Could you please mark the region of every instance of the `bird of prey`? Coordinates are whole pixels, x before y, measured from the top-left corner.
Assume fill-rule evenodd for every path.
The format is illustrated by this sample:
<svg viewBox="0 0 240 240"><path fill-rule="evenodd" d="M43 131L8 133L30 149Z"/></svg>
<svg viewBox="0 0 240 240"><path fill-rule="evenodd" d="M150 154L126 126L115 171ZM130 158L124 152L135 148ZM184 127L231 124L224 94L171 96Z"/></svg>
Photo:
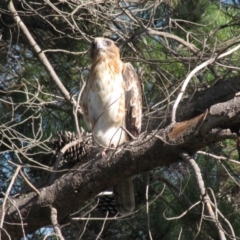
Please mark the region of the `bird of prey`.
<svg viewBox="0 0 240 240"><path fill-rule="evenodd" d="M85 121L92 132L94 143L104 149L115 148L121 144L130 140L132 136L137 137L141 130L142 106L142 91L140 79L130 63L125 63L121 61L119 48L110 39L98 37L93 40L91 45L90 54L92 64L87 82L81 96L81 105ZM128 178L118 183L113 189L116 206L120 214L125 215L131 213L135 207L134 192L132 178Z"/></svg>

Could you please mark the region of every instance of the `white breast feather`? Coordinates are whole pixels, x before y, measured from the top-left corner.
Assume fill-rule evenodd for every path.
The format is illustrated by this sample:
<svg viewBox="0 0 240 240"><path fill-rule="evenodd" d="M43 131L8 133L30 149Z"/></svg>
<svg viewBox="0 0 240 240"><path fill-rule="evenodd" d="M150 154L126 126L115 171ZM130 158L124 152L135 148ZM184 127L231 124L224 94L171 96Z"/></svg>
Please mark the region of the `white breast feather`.
<svg viewBox="0 0 240 240"><path fill-rule="evenodd" d="M94 79L93 83L95 91L90 90L88 95L88 99L89 119L91 123L92 127L92 131L94 140L98 145L105 147L109 147L112 145L115 147L124 142L127 141L127 134L121 127L125 128L125 101L124 82L122 74L114 75L115 77L113 79L113 75L107 71L101 71L101 76L98 76L99 79ZM101 81L98 80L101 79Z"/></svg>

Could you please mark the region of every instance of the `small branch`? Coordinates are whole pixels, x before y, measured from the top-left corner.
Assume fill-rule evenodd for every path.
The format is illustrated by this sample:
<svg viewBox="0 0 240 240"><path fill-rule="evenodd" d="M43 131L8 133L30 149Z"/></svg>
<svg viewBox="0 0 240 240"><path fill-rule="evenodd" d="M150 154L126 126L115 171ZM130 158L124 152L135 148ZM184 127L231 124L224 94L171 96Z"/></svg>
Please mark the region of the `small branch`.
<svg viewBox="0 0 240 240"><path fill-rule="evenodd" d="M196 239L199 234L201 230L203 220L204 216L204 212L205 208L204 209L204 204L202 201L202 208L201 217L198 225L197 226L197 232L194 238L194 240Z"/></svg>
<svg viewBox="0 0 240 240"><path fill-rule="evenodd" d="M176 114L177 108L180 102L185 91L187 86L189 83L191 79L196 73L202 69L215 61L215 58L212 58L204 62L192 70L185 80L182 86L179 94L174 104L172 112L172 122L175 123L176 121Z"/></svg>
<svg viewBox="0 0 240 240"><path fill-rule="evenodd" d="M84 227L80 235L80 232L78 236L77 239L82 239L82 237L86 230L88 222L89 222L90 218L90 213L89 216L86 220L86 223L85 221Z"/></svg>
<svg viewBox="0 0 240 240"><path fill-rule="evenodd" d="M182 239L181 238L182 232L182 226L179 233L178 240Z"/></svg>
<svg viewBox="0 0 240 240"><path fill-rule="evenodd" d="M78 95L76 104L77 105L73 106L73 112L76 128L79 139L81 137L80 128L79 130L78 115L78 109L80 106L80 101L83 90L85 87L86 83L84 82L83 81L83 85Z"/></svg>
<svg viewBox="0 0 240 240"><path fill-rule="evenodd" d="M20 170L21 170L21 166L18 166L13 176L12 177L11 181L6 192L2 205L2 214L0 224L0 229L4 229L3 228L4 219L6 211L5 211L7 200L8 198L13 185L18 175ZM0 232L0 240L1 238L1 230Z"/></svg>
<svg viewBox="0 0 240 240"><path fill-rule="evenodd" d="M227 224L232 235L230 237L234 240L236 240L236 238L234 230L231 224L226 218L220 211L221 210L217 209L215 210L216 214L219 214L226 223ZM211 194L214 198L215 202L216 202L214 193L212 189L208 188L209 191L210 189ZM213 204L211 201L211 205L215 208L216 204Z"/></svg>
<svg viewBox="0 0 240 240"><path fill-rule="evenodd" d="M226 56L231 54L236 51L240 48L240 44L234 48L226 52L215 57L209 59L198 66L192 70L184 81L183 85L182 86L179 94L174 104L172 112L172 123L175 123L176 121L176 114L177 108L179 104L186 89L186 88L190 81L193 76L202 69L206 67L211 64L217 60L222 58Z"/></svg>
<svg viewBox="0 0 240 240"><path fill-rule="evenodd" d="M204 182L202 178L201 171L198 165L193 158L190 157L189 154L185 153L181 153L180 156L181 158L187 162L191 166L194 171L195 176L197 181L198 187L200 191L201 197L203 201L206 206L208 212L212 221L217 229L219 234L219 238L222 240L226 240L226 237L221 224L217 219L217 217L214 213L209 196L206 191L204 184ZM213 206L215 207L216 210L217 208L217 206Z"/></svg>
<svg viewBox="0 0 240 240"><path fill-rule="evenodd" d="M40 196L40 191L36 188L34 186L27 178L21 170L20 173L23 178L30 187L31 189L32 187L33 191L35 191L37 194L38 195Z"/></svg>
<svg viewBox="0 0 240 240"><path fill-rule="evenodd" d="M165 212L168 210L166 209L163 214L163 215L166 220L174 220L179 219L186 215L189 211L202 202L200 201L199 201L195 203L191 206L185 211L180 215L175 217L168 217L170 218L166 217Z"/></svg>
<svg viewBox="0 0 240 240"><path fill-rule="evenodd" d="M104 227L106 223L107 217L108 219L108 213L110 212L107 212L107 214L103 222L102 227L97 237L96 236L96 240L101 239L100 237L104 229Z"/></svg>
<svg viewBox="0 0 240 240"><path fill-rule="evenodd" d="M149 237L151 240L153 239L152 236L150 228L150 223L149 208L149 203L148 199L149 193L149 175L147 175L147 179L146 194L146 205L147 221L147 225L148 229Z"/></svg>
<svg viewBox="0 0 240 240"><path fill-rule="evenodd" d="M57 218L57 212L56 208L52 207L50 207L51 211L51 220L54 230L56 234L60 240L64 240L64 237L63 237L60 229L59 226Z"/></svg>
<svg viewBox="0 0 240 240"><path fill-rule="evenodd" d="M163 31L157 31L153 29L149 28L147 28L146 31L151 35L155 35L160 36L164 38L169 38L174 40L178 42L189 49L194 53L196 53L200 50L193 44L188 42L177 36L173 34L168 33Z"/></svg>
<svg viewBox="0 0 240 240"><path fill-rule="evenodd" d="M3 231L5 233L9 240L12 240L11 236L9 235L7 231L3 228L1 228L1 231ZM1 232L0 233L0 239L1 237Z"/></svg>
<svg viewBox="0 0 240 240"><path fill-rule="evenodd" d="M36 42L30 33L28 29L24 23L21 19L17 12L15 8L12 0L10 0L8 3L8 8L9 10L13 15L14 20L16 23L20 28L21 29L28 40L30 44L39 57L42 63L46 68L48 72L64 97L67 101L71 101L76 107L76 101L72 98L70 94L64 86L51 65L46 56L42 50ZM4 1L8 2L6 0Z"/></svg>

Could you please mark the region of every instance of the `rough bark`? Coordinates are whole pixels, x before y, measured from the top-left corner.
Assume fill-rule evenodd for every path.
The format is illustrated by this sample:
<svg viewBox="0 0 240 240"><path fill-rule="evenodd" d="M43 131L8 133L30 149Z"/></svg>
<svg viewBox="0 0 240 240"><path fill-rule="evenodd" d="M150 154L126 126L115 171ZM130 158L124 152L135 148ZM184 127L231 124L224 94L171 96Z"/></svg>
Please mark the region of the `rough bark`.
<svg viewBox="0 0 240 240"><path fill-rule="evenodd" d="M117 152L108 160L96 155L95 149L91 148L86 157L88 161L84 164L78 164L50 185L40 189L40 195L34 192L19 195L12 198L15 203L9 201L6 209L0 209L0 217L4 211L6 211L4 229L11 235L12 239L18 239L23 235L20 216L24 224L25 233L31 233L38 229L47 225L51 225L51 205L57 210L59 224L65 219L71 211L81 206L86 200L90 199L103 190L114 185L121 180L139 173L153 169L160 166L164 166L181 160L179 156L182 151L192 154L196 151L212 143L231 138L236 139L237 135L234 131L238 132L240 119L240 97L236 95L240 90L240 82L238 77L224 80L219 80L216 85L206 90L197 93L191 101L187 102L178 109L177 116L178 123L171 125L169 119L162 129L158 129L160 120L153 120L148 127L148 131L143 133L140 138L130 143L119 148ZM3 13L2 19L12 23L12 16ZM2 239L8 239L8 237L2 232ZM160 112L157 116L161 117L165 114ZM38 24L37 20L31 25ZM154 118L157 118L156 113L154 113ZM6 4L9 2L5 0Z"/></svg>
<svg viewBox="0 0 240 240"><path fill-rule="evenodd" d="M109 160L96 156L94 149L91 149L86 157L89 161L84 164L80 164L58 179L52 185L40 189L40 197L35 193L30 193L21 195L14 198L15 204L9 204L6 210L5 223L4 228L11 234L12 238L19 238L22 234L19 217L16 207L18 208L22 216L24 223L25 232L30 233L41 227L51 224L50 219L50 206L57 208L59 224L72 211L83 204L86 200L90 199L103 190L114 185L120 180L157 167L171 164L180 160L179 155L182 151L192 154L196 151L212 143L228 138L236 139L236 134L229 129L239 129L240 115L240 97L236 96L231 100L213 105L208 111L190 120L170 125L163 129L156 131L144 132L138 139L120 147L116 153L111 153L112 155ZM3 239L8 238L2 235ZM15 223L19 225L12 225Z"/></svg>

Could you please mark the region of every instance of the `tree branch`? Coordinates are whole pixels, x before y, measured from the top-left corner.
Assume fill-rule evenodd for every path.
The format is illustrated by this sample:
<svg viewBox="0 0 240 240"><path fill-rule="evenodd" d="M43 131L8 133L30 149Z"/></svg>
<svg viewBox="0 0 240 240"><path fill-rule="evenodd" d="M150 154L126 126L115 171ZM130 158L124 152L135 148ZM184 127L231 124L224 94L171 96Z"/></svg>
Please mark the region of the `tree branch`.
<svg viewBox="0 0 240 240"><path fill-rule="evenodd" d="M36 53L39 57L39 58L42 63L46 68L48 72L52 78L54 82L60 91L63 95L66 100L72 102L75 106L77 105L75 100L74 100L70 94L64 86L61 81L58 77L56 73L52 67L46 56L34 39L28 30L28 29L24 23L21 19L16 10L12 1L13 0L8 1L6 0L4 1L8 2L8 8L9 10L13 15L14 20L23 32Z"/></svg>
<svg viewBox="0 0 240 240"><path fill-rule="evenodd" d="M180 157L187 162L188 162L194 171L195 176L197 181L198 187L200 191L201 197L203 201L207 208L208 214L209 212L210 219L214 224L219 234L219 238L222 240L226 240L226 237L224 233L223 228L220 222L218 221L217 216L215 216L211 203L210 198L205 188L203 179L202 178L201 171L199 167L193 158L190 157L189 154L183 152L183 153L180 154ZM216 204L214 207L217 208Z"/></svg>
<svg viewBox="0 0 240 240"><path fill-rule="evenodd" d="M185 91L187 86L191 79L197 72L211 64L215 61L216 61L224 57L233 53L239 49L240 48L240 44L237 45L237 46L224 53L221 54L207 60L195 68L189 73L182 86L179 94L174 104L172 111L172 122L176 122L176 112L179 104Z"/></svg>
<svg viewBox="0 0 240 240"><path fill-rule="evenodd" d="M226 102L234 98L240 91L240 80L238 75L234 77L225 79L226 80L220 80L212 87L196 93L193 98L189 100L185 100L180 106L177 111L177 123L195 117L204 112L212 106L220 102ZM155 118L151 119L152 113L147 114L151 117L144 119L142 130L145 129L147 125L149 129L154 129L158 128L159 124L159 120L158 119L165 115L165 112L153 112L154 117ZM166 122L163 126L164 127L171 123L171 116L169 115Z"/></svg>
<svg viewBox="0 0 240 240"><path fill-rule="evenodd" d="M222 135L213 130L221 126L228 128L239 126L240 118L240 98L235 96L232 100L212 106L207 113L187 121L168 126L164 129L141 134L139 139L119 147L116 153L113 153L109 160L105 159L101 159L101 156L96 156L97 150L93 147L88 150L86 158L88 162L84 164L79 163L76 167L58 179L50 186L40 189L40 197L35 193L24 194L15 199L16 204L27 224L24 230L28 233L32 232L41 227L51 224L49 217L50 213L49 206L51 205L57 209L58 213L58 218L60 223L68 214L87 200L92 198L105 189L113 186L118 182L123 179L154 168L170 164L179 161L179 152L187 151L191 154L204 147L212 143L223 139ZM15 207L10 204L6 210L5 223L4 228L14 236L21 236L21 228L16 227L20 222L19 216ZM6 223L11 221L11 225ZM34 221L37 217L38 221Z"/></svg>
<svg viewBox="0 0 240 240"><path fill-rule="evenodd" d="M50 207L51 211L51 221L54 228L54 230L57 236L60 240L64 240L64 238L63 237L60 229L59 226L57 219L57 212L56 208L52 207Z"/></svg>

